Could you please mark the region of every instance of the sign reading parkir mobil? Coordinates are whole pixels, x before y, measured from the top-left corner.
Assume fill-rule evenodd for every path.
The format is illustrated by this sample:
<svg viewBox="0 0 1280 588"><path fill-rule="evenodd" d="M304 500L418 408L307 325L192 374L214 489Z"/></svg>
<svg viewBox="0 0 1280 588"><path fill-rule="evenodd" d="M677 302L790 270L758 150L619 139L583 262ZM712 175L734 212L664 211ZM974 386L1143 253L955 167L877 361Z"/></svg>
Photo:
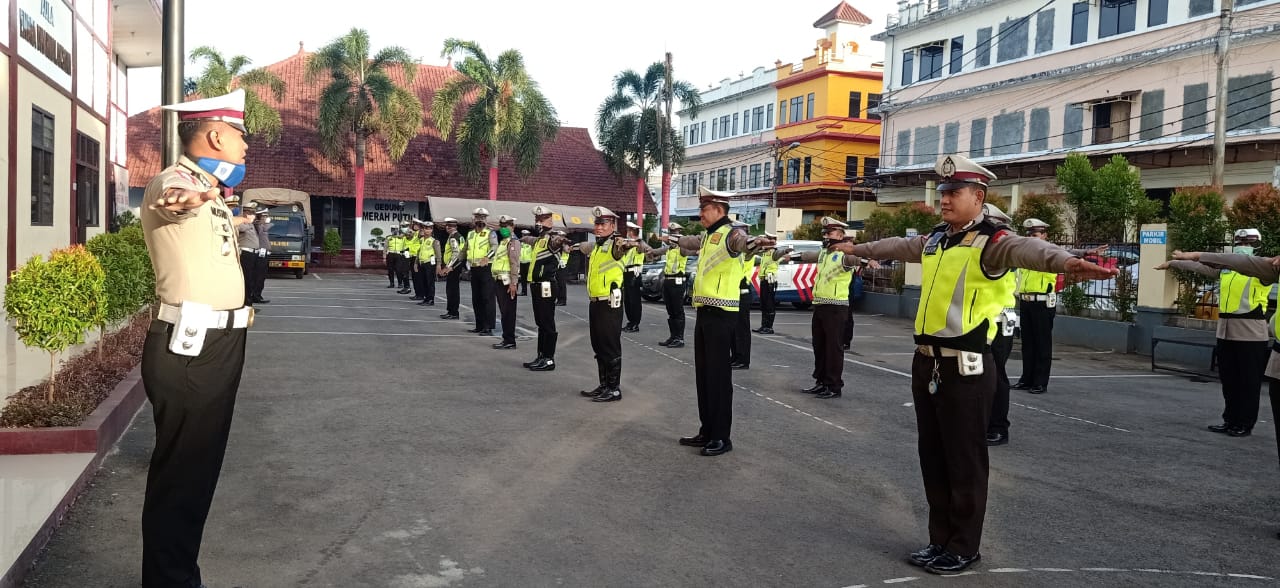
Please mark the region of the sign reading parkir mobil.
<svg viewBox="0 0 1280 588"><path fill-rule="evenodd" d="M1167 234L1167 230L1142 230L1140 233L1140 244L1145 245L1161 245L1166 244Z"/></svg>

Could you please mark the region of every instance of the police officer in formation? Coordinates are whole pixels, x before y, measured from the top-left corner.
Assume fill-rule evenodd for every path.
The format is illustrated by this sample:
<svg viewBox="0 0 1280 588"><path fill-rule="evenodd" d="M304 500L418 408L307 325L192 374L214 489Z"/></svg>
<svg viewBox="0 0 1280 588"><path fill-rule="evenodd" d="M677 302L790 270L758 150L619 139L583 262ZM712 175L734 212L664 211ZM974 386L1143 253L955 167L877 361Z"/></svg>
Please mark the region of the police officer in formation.
<svg viewBox="0 0 1280 588"><path fill-rule="evenodd" d="M1225 264L1214 262L1221 254L1199 254L1196 260L1178 258L1155 267L1159 270L1180 269L1219 279L1219 307L1216 337L1220 379L1225 406L1222 423L1208 426L1210 431L1234 437L1249 436L1257 421L1262 374L1267 363L1270 332L1265 315L1270 287L1258 278L1252 263L1255 247L1261 243L1261 234L1256 228L1238 229L1234 234L1233 254L1246 258L1228 257L1232 265L1248 268L1252 273L1242 273Z"/></svg>
<svg viewBox="0 0 1280 588"><path fill-rule="evenodd" d="M1221 269L1223 283L1220 284L1219 337L1224 333L1222 302L1224 294L1236 295L1241 306L1250 305L1255 309L1253 285L1245 286L1239 283L1242 277L1257 279L1264 289L1269 289L1280 280L1280 257L1270 258L1255 256L1248 244L1261 243L1261 234L1255 229L1242 229L1235 232L1235 239L1238 244L1233 247L1233 253L1187 252L1175 251L1173 255L1179 266L1161 264L1155 268L1180 267L1184 263L1200 264ZM1269 381L1269 394L1278 452L1280 452L1280 346L1273 346L1268 356L1263 373ZM1221 362L1233 360L1232 368L1256 370L1256 366L1245 364L1241 358L1228 359L1220 353L1220 374L1224 381L1224 394L1229 367ZM1269 328L1270 336L1280 342L1280 323L1273 314ZM1242 374L1231 378L1234 384L1243 380ZM1239 327L1227 325L1235 334L1239 332ZM1256 392L1253 400L1255 411L1258 402ZM1221 286L1230 286L1230 292ZM1228 321L1241 320L1229 317ZM1227 273L1235 274L1228 279ZM1240 306L1232 306L1238 311Z"/></svg>
<svg viewBox="0 0 1280 588"><path fill-rule="evenodd" d="M423 294L417 261L421 245L421 227L416 218L402 223L405 233L405 237L402 264L402 270L406 276L410 291L404 294L412 294L411 300L419 301L423 299Z"/></svg>
<svg viewBox="0 0 1280 588"><path fill-rule="evenodd" d="M488 211L483 208L478 208L473 211L473 229L467 234L465 256L469 269L473 308L476 322L475 328L467 331L485 336L491 336L496 325L496 311L493 298L494 280L490 266L498 250L498 237L496 231L491 230L487 224Z"/></svg>
<svg viewBox="0 0 1280 588"><path fill-rule="evenodd" d="M1072 256L1070 252L1047 241L1015 236L1004 223L982 213L987 184L996 177L990 171L958 154L941 157L934 168L941 178L938 188L944 222L922 237L890 238L864 244L838 243L835 251L875 259L891 259L922 263L923 285L914 328L917 350L912 363L912 393L917 420L919 452L926 496L929 504L929 543L909 556L908 561L936 574L959 574L980 559L979 548L986 509L989 450L985 441L997 371L990 347L996 332L995 318L1007 302L1002 276L1013 267L1053 273L1065 272L1081 279L1106 279L1117 273Z"/></svg>
<svg viewBox="0 0 1280 588"><path fill-rule="evenodd" d="M420 241L414 267L415 287L419 287L422 297L418 305L434 306L435 290L437 275L436 268L438 259L442 257L441 247L439 243L434 237L434 223L415 218L420 234Z"/></svg>
<svg viewBox="0 0 1280 588"><path fill-rule="evenodd" d="M751 284L752 275L755 271L755 265L756 255L744 255L739 257L742 265L741 278L739 282L739 303L736 322L730 348L730 369L749 369L751 357L751 328L750 311L753 300L753 288ZM745 232L749 227L744 223L733 221L731 230L741 230Z"/></svg>
<svg viewBox="0 0 1280 588"><path fill-rule="evenodd" d="M236 90L231 94L162 107L179 113L178 136L183 146L183 157L148 181L139 217L155 277L159 307L146 336L141 364L142 381L155 418L155 443L148 472L142 515L142 587L202 586L198 560L204 527L221 470L245 356L246 328L252 323L253 309L246 306L246 291L235 222L221 195L220 186L234 188L245 175L244 90Z"/></svg>
<svg viewBox="0 0 1280 588"><path fill-rule="evenodd" d="M589 301L589 318L590 340L597 364L599 384L594 390L580 392L595 402L611 402L621 400L620 384L622 365L621 331L624 312L622 303L624 295L622 289L625 270L623 259L636 245L636 240L623 238L616 233L618 216L605 207L598 206L593 208L595 238L575 246L588 262L586 286Z"/></svg>
<svg viewBox="0 0 1280 588"><path fill-rule="evenodd" d="M856 256L844 252L836 246L846 243L845 234L846 224L830 217L824 217L821 221L823 233L823 251L800 253L799 260L804 263L818 263L818 272L813 289L813 310L811 318L812 343L815 361L812 376L815 381L814 385L801 391L823 400L842 397L844 360L842 342L846 319L849 309L849 291L854 272L861 268L861 260Z"/></svg>
<svg viewBox="0 0 1280 588"><path fill-rule="evenodd" d="M1013 333L1018 321L1015 293L1017 282L1017 272L1009 271L1001 278L1000 294L1004 299L1002 311L996 315L997 329L990 347L996 372L996 379L990 419L988 423L986 440L987 446L996 446L1008 444L1010 424L1008 418L1010 399L1010 387L1006 367L1013 348ZM1013 221L996 206L986 202L983 213L999 222L1008 225Z"/></svg>
<svg viewBox="0 0 1280 588"><path fill-rule="evenodd" d="M732 343L740 302L739 286L743 271L742 255L752 256L757 249L777 244L770 239L750 236L746 231L732 226L728 217L730 206L729 193L700 188L699 201L700 221L707 231L702 235L680 237L675 245L686 256L696 251L698 255L697 278L694 283L693 301L696 311L694 346L695 350L695 375L700 425L697 435L678 439L681 445L701 448L701 455L716 456L732 451L731 433L733 389L729 347Z"/></svg>
<svg viewBox="0 0 1280 588"><path fill-rule="evenodd" d="M245 306L253 306L253 293L256 287L256 272L258 255L260 247L257 230L253 223L257 217L258 202L249 202L240 207L241 214L234 218L240 250L239 254L240 262L243 272L243 280L246 294L245 301Z"/></svg>
<svg viewBox="0 0 1280 588"><path fill-rule="evenodd" d="M554 359L558 335L555 320L555 310L556 302L553 282L560 265L560 253L567 245L567 240L553 233L553 211L547 207L539 205L532 209L534 220L531 235L521 240L532 247L532 257L526 278L531 291L531 305L538 331L538 346L537 357L532 361L524 362L523 366L533 371L551 371L555 369Z"/></svg>
<svg viewBox="0 0 1280 588"><path fill-rule="evenodd" d="M773 325L776 313L776 299L777 277L779 266L779 260L789 252L789 248L770 247L762 250L757 257L759 269L758 280L760 288L761 320L760 327L753 331L760 334L774 334ZM776 240L776 235L767 232L762 235L767 238Z"/></svg>
<svg viewBox="0 0 1280 588"><path fill-rule="evenodd" d="M252 224L259 244L256 258L254 262L252 288L249 294L249 300L256 304L265 304L271 301L263 298L263 293L267 276L269 271L268 252L270 241L269 231L271 224L269 210L259 206Z"/></svg>
<svg viewBox="0 0 1280 588"><path fill-rule="evenodd" d="M446 313L440 315L440 319L451 320L459 320L460 290L460 282L465 260L465 242L457 227L458 221L451 217L446 217L443 221L446 233L445 244L443 248L442 261L437 271L439 275L446 277Z"/></svg>
<svg viewBox="0 0 1280 588"><path fill-rule="evenodd" d="M635 223L627 221L627 239L638 242L638 246L629 249L623 260L625 271L623 279L623 300L626 322L622 330L628 332L638 332L642 318L642 307L641 289L642 283L641 274L646 255L649 249L648 245L639 239L641 227Z"/></svg>
<svg viewBox="0 0 1280 588"><path fill-rule="evenodd" d="M1017 295L1019 302L1019 319L1021 330L1022 352L1022 373L1017 383L1010 387L1015 390L1025 390L1033 394L1041 394L1047 391L1052 362L1052 332L1056 311L1057 272L1042 272L1026 269L1019 269ZM1035 218L1029 218L1023 224L1028 237L1047 241L1049 224Z"/></svg>
<svg viewBox="0 0 1280 588"><path fill-rule="evenodd" d="M414 243L418 240L418 236L411 226L411 222L405 221L400 224L400 239L398 243L400 248L400 255L396 261L397 280L402 286L396 293L409 295L412 291L412 278L411 271L413 261L416 257L416 250Z"/></svg>
<svg viewBox="0 0 1280 588"><path fill-rule="evenodd" d="M388 235L385 240L384 263L389 281L387 288L397 288L397 274L398 260L400 256L400 230L398 225L390 228ZM403 284L399 285L403 288Z"/></svg>
<svg viewBox="0 0 1280 588"><path fill-rule="evenodd" d="M559 268L555 275L556 301L555 306L567 306L567 283L570 273L569 267L571 260L571 253L570 248L566 248L559 256ZM553 233L562 238L567 238L567 234L562 230L557 230ZM575 270L578 268L575 263Z"/></svg>
<svg viewBox="0 0 1280 588"><path fill-rule="evenodd" d="M684 346L685 317L684 304L687 274L686 270L687 256L676 243L682 236L683 228L679 223L671 222L668 226L667 242L652 252L652 257L664 257L662 294L668 316L669 338L657 344L664 347L679 348Z"/></svg>
<svg viewBox="0 0 1280 588"><path fill-rule="evenodd" d="M520 296L524 296L528 295L528 278L527 280L529 266L533 258L532 253L532 245L523 242L523 238L530 235L529 230L521 230L519 235L521 243L521 249L519 273Z"/></svg>
<svg viewBox="0 0 1280 588"><path fill-rule="evenodd" d="M499 240L492 266L492 274L495 284L493 291L494 300L501 312L502 332L502 341L493 345L493 349L516 349L515 327L516 319L516 300L518 288L518 276L512 274L519 268L521 242L514 237L516 218L501 214L497 234Z"/></svg>

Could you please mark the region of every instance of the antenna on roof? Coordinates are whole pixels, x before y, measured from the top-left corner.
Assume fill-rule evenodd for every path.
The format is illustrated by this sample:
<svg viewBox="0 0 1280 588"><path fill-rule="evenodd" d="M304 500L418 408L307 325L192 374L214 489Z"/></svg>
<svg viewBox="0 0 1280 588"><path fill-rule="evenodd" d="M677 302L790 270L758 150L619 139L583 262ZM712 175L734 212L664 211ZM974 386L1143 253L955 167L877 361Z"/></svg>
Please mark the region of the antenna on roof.
<svg viewBox="0 0 1280 588"><path fill-rule="evenodd" d="M299 48L298 53L301 54L304 52L304 45L303 41L299 41Z"/></svg>

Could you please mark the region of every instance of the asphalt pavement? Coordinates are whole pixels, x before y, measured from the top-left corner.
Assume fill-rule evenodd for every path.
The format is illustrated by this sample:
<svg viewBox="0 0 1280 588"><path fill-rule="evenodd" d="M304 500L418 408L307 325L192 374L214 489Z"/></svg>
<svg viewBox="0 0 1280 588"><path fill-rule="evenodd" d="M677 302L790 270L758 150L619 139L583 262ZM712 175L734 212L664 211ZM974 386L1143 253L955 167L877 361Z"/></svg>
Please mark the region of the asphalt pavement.
<svg viewBox="0 0 1280 588"><path fill-rule="evenodd" d="M926 506L920 478L908 376L912 348L910 321L858 314L853 350L846 355L844 398L823 401L797 391L810 384L809 311L781 310L773 336L753 336L751 370L735 372L734 452L709 459L675 441L697 431L692 345L672 351L655 345L667 335L662 305L645 303L642 331L623 334L623 400L594 404L578 394L596 385L583 287L570 285L569 306L556 309L560 338L556 372L530 373L519 365L537 354L529 299L519 298L519 350L492 350L495 339L470 334L470 293L463 283L463 321L443 321L443 282L435 307L419 307L375 276L324 274L302 280L271 279L253 329L227 457L206 532L201 562L208 587L310 586L411 588L449 586L870 586L909 582L914 586L1263 586L1276 584L1280 494L1276 444L1265 394L1261 422L1250 438L1231 438L1204 430L1221 419L1219 383L1150 372L1146 357L1059 346L1048 395L1013 392L1011 444L994 448L982 562L968 576L939 579L904 563L904 555L926 543ZM140 566L140 510L154 428L148 404L55 536L26 587L137 586ZM1008 368L1014 378L1021 370L1017 348ZM692 342L694 314L688 307L687 339Z"/></svg>

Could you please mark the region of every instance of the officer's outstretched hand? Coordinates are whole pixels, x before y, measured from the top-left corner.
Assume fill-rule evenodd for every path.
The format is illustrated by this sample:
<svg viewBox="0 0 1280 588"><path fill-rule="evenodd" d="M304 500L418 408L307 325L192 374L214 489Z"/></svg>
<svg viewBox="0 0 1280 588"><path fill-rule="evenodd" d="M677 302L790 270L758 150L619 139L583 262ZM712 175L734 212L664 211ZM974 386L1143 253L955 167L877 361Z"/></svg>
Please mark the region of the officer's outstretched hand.
<svg viewBox="0 0 1280 588"><path fill-rule="evenodd" d="M1175 250L1172 255L1173 259L1187 261L1200 261L1200 252L1184 252L1180 250Z"/></svg>
<svg viewBox="0 0 1280 588"><path fill-rule="evenodd" d="M217 199L221 193L216 187L204 192L176 188L172 188L168 190L150 206L151 210L161 208L175 212L195 209L210 201Z"/></svg>
<svg viewBox="0 0 1280 588"><path fill-rule="evenodd" d="M1068 259L1064 267L1065 272L1070 277L1079 280L1094 280L1105 279L1116 276L1119 272L1117 269L1108 269L1079 258Z"/></svg>
<svg viewBox="0 0 1280 588"><path fill-rule="evenodd" d="M1167 270L1169 267L1169 262L1167 261L1153 267L1153 269L1161 271Z"/></svg>
<svg viewBox="0 0 1280 588"><path fill-rule="evenodd" d="M847 241L842 241L832 245L830 249L833 251L837 251L849 255L854 255L854 243Z"/></svg>

